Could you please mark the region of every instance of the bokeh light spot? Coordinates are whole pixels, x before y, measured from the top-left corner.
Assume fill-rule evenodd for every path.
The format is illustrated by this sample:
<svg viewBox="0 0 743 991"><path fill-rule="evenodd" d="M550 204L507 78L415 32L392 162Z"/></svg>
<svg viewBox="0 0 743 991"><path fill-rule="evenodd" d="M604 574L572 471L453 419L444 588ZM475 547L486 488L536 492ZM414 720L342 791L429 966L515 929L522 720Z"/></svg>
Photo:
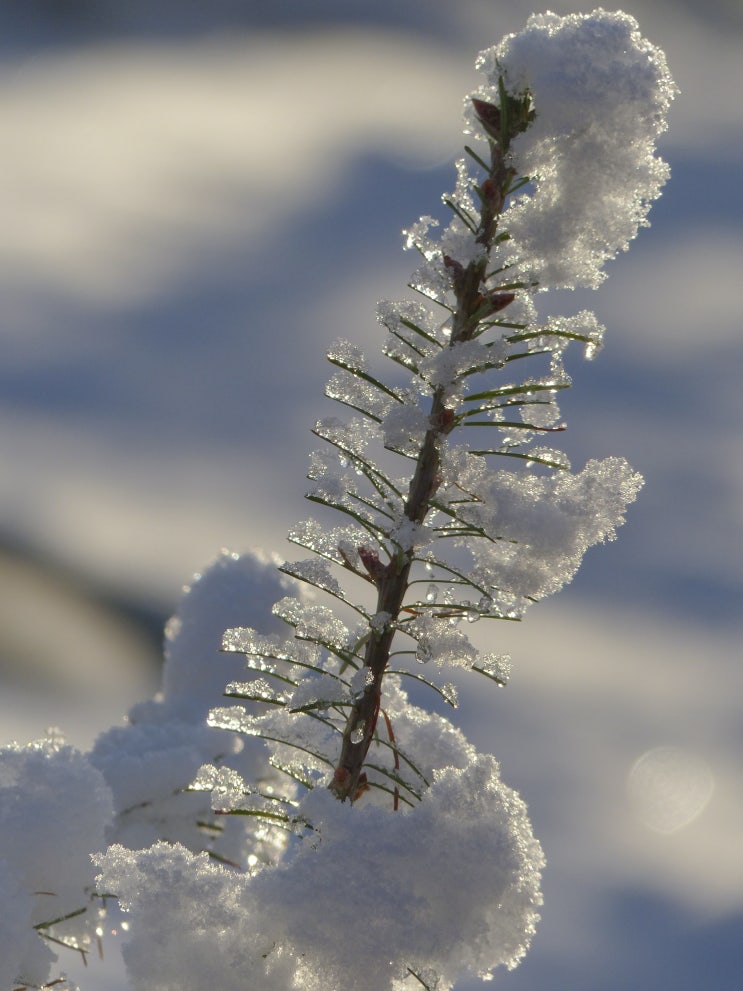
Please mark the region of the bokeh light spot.
<svg viewBox="0 0 743 991"><path fill-rule="evenodd" d="M714 787L714 778L709 764L695 753L673 746L662 746L647 751L633 765L628 775L627 788L629 800L637 819L648 828L659 833L668 834L678 831L691 823L704 809L710 800Z"/></svg>

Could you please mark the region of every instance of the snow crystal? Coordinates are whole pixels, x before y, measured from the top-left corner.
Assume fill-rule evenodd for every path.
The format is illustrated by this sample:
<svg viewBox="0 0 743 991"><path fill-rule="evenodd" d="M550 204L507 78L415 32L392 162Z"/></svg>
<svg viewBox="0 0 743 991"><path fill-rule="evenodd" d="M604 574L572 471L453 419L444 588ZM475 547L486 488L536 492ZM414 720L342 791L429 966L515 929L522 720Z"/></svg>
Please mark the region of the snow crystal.
<svg viewBox="0 0 743 991"><path fill-rule="evenodd" d="M215 767L211 765L203 765L199 770L191 786L193 790L208 791L218 791L223 794L238 792L242 795L248 791L248 787L242 777L233 769L226 767Z"/></svg>
<svg viewBox="0 0 743 991"><path fill-rule="evenodd" d="M356 548L369 539L367 532L358 527L348 526L329 529L313 519L305 521L301 521L289 530L288 537L290 541L332 561L338 564L344 563L344 556L355 562Z"/></svg>
<svg viewBox="0 0 743 991"><path fill-rule="evenodd" d="M395 450L408 451L417 453L420 448L429 425L428 416L419 406L406 404L393 407L385 417L382 423L385 447Z"/></svg>
<svg viewBox="0 0 743 991"><path fill-rule="evenodd" d="M341 507L345 505L347 500L347 493L355 493L355 486L349 485L347 476L332 472L327 472L318 478L317 484L308 490L307 497L332 507L334 506Z"/></svg>
<svg viewBox="0 0 743 991"><path fill-rule="evenodd" d="M335 445L344 453L361 456L368 444L375 434L373 424L366 418L355 418L346 423L335 417L329 417L318 421L315 427L315 433L320 437L327 440Z"/></svg>
<svg viewBox="0 0 743 991"><path fill-rule="evenodd" d="M407 518L401 518L390 530L390 540L403 551L409 551L427 546L432 541L432 534L428 528Z"/></svg>
<svg viewBox="0 0 743 991"><path fill-rule="evenodd" d="M590 360L602 349L605 330L605 326L599 323L594 313L584 310L570 317L561 316L548 318L545 328L545 334L556 334L566 336L575 336L585 341L585 356Z"/></svg>
<svg viewBox="0 0 743 991"><path fill-rule="evenodd" d="M528 456L532 463L540 463L563 470L570 470L570 462L567 456L562 451L551 448L538 446L529 449Z"/></svg>
<svg viewBox="0 0 743 991"><path fill-rule="evenodd" d="M489 677L497 681L503 685L507 683L510 677L512 665L510 655L499 655L487 654L479 657L477 663L477 668Z"/></svg>
<svg viewBox="0 0 743 991"><path fill-rule="evenodd" d="M435 342L440 345L445 343L450 335L450 329L447 321L443 323L437 319L429 308L417 300L384 301L377 304L377 318L392 334L417 343L419 347L424 346L425 341Z"/></svg>
<svg viewBox="0 0 743 991"><path fill-rule="evenodd" d="M337 580L330 570L326 562L316 558L312 558L297 562L287 563L282 566L282 572L339 597L343 598L345 593Z"/></svg>
<svg viewBox="0 0 743 991"><path fill-rule="evenodd" d="M427 215L422 217L409 228L402 232L406 239L405 244L406 249L416 248L427 261L439 257L440 249L438 242L428 236L429 229L439 227L439 220Z"/></svg>
<svg viewBox="0 0 743 991"><path fill-rule="evenodd" d="M329 398L334 399L350 407L363 412L375 420L381 419L389 410L395 406L397 401L394 396L370 383L366 380L348 371L339 371L331 377L326 386L325 393Z"/></svg>
<svg viewBox="0 0 743 991"><path fill-rule="evenodd" d="M519 417L527 424L536 427L546 428L555 426L560 420L560 410L556 403L544 399L542 400L531 400L524 403L519 410Z"/></svg>
<svg viewBox="0 0 743 991"><path fill-rule="evenodd" d="M478 652L463 632L451 626L450 618L437 618L436 616L424 615L405 625L405 632L417 640L419 647L420 659L431 661L438 666L450 665L457 667L471 668L478 657Z"/></svg>
<svg viewBox="0 0 743 991"><path fill-rule="evenodd" d="M286 597L273 605L273 613L295 628L296 634L300 639L335 645L341 648L348 646L349 632L344 623L337 618L332 610L326 607L317 605L306 605L296 598Z"/></svg>
<svg viewBox="0 0 743 991"><path fill-rule="evenodd" d="M292 693L288 705L292 711L307 707L314 706L318 708L326 708L330 705L339 702L349 700L349 688L340 678L326 673L304 677Z"/></svg>
<svg viewBox="0 0 743 991"><path fill-rule="evenodd" d="M338 364L350 369L362 371L366 369L366 359L361 349L345 339L337 339L328 351L327 356L330 361Z"/></svg>
<svg viewBox="0 0 743 991"><path fill-rule="evenodd" d="M283 661L289 663L312 663L318 658L318 650L315 646L290 639L282 639L275 635L265 636L250 627L237 627L225 631L222 637L222 649L231 652L239 652L245 654L245 665L249 670L268 671L273 669L272 661Z"/></svg>
<svg viewBox="0 0 743 991"><path fill-rule="evenodd" d="M272 707L260 715L232 713L233 725L237 726L240 719L240 732L264 736L272 765L284 769L311 785L326 779L333 767L337 758L340 732L332 723L320 718L311 718L301 713L295 713L287 707ZM222 722L230 719L229 710L214 710L209 719L216 717ZM310 685L306 701L311 702L315 686ZM305 702L301 693L298 700Z"/></svg>
<svg viewBox="0 0 743 991"><path fill-rule="evenodd" d="M469 174L468 163L465 158L460 158L455 163L457 178L455 189L450 197L445 194L442 198L445 203L450 201L469 221L479 213L472 194L477 181Z"/></svg>
<svg viewBox="0 0 743 991"><path fill-rule="evenodd" d="M228 730L246 735L256 735L257 731L254 721L254 714L241 705L214 707L207 716L207 724L212 727Z"/></svg>
<svg viewBox="0 0 743 991"><path fill-rule="evenodd" d="M406 339L402 339L395 335L390 334L383 344L382 351L385 355L412 372L417 375L418 371L418 367L421 357L421 349L417 348L412 342Z"/></svg>

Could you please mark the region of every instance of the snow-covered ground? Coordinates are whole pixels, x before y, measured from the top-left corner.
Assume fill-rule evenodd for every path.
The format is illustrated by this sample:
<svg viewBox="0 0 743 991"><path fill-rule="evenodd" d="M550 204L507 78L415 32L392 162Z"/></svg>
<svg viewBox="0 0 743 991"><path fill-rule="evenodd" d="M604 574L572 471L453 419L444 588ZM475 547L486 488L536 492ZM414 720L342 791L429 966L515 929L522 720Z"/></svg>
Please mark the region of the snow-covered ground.
<svg viewBox="0 0 743 991"><path fill-rule="evenodd" d="M152 645L130 613L148 605L165 617L188 578L224 545L288 554L285 529L307 512L301 499L311 423L323 413L324 349L340 335L376 350L375 302L402 294L414 260L400 251L399 230L423 213L440 213L439 196L453 185L462 95L474 84L473 53L523 24L532 4L468 2L381 6L365 24L344 5L323 4L318 18L244 18L238 29L179 32L177 21L146 32L87 32L83 45L37 8L46 43L8 45L0 66L0 113L5 137L2 161L0 434L5 467L0 478L0 527L13 545L34 549L34 567L11 554L2 569L4 677L0 706L1 739L30 739L54 723L83 746L152 687ZM712 979L716 991L738 988L738 939L743 913L741 742L739 723L741 617L741 314L743 111L738 100L743 22L736 6L720 1L696 17L692 3L625 3L650 39L664 48L681 91L662 147L673 177L630 254L614 263L599 294L566 294L565 309L593 308L608 328L606 349L592 365L572 360L575 388L560 402L570 429L564 443L576 467L589 456L625 455L647 480L617 544L593 551L572 587L514 628L487 630L514 659L512 683L503 692L462 691L462 722L470 738L502 760L504 778L524 795L548 858L543 921L530 954L503 986L686 991ZM106 969L83 986L119 991ZM593 5L551 2L558 13Z"/></svg>

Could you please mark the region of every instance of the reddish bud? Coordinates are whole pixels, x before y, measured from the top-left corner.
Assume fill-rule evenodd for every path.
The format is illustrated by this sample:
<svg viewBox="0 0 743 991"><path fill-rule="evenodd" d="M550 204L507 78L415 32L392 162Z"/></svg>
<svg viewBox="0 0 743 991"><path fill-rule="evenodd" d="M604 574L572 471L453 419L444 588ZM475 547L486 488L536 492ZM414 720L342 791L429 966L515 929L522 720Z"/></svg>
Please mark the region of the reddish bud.
<svg viewBox="0 0 743 991"><path fill-rule="evenodd" d="M480 191L484 199L493 200L499 195L500 191L497 183L491 178L485 179L480 187Z"/></svg>
<svg viewBox="0 0 743 991"><path fill-rule="evenodd" d="M357 786L353 801L355 801L365 792L370 791L370 787L368 783L368 779L366 773L362 772L359 777Z"/></svg>
<svg viewBox="0 0 743 991"><path fill-rule="evenodd" d="M447 255L443 255L444 267L452 270L453 280L453 285L455 292L459 292L463 284L465 270L461 263Z"/></svg>
<svg viewBox="0 0 743 991"><path fill-rule="evenodd" d="M492 136L498 138L500 138L501 116L499 107L474 97L473 96L472 101L476 114L488 133Z"/></svg>
<svg viewBox="0 0 743 991"><path fill-rule="evenodd" d="M453 428L455 424L455 414L454 410L447 408L443 408L437 416L430 418L431 426L435 429L444 434L448 434Z"/></svg>
<svg viewBox="0 0 743 991"><path fill-rule="evenodd" d="M479 317L482 318L496 313L508 306L515 298L515 294L511 292L491 292L484 295L479 293L475 300Z"/></svg>
<svg viewBox="0 0 743 991"><path fill-rule="evenodd" d="M497 292L489 294L488 299L492 308L492 312L497 312L503 309L515 300L515 293L511 292Z"/></svg>
<svg viewBox="0 0 743 991"><path fill-rule="evenodd" d="M359 557L369 575L374 582L379 582L385 573L386 569L382 563L377 552L362 545L358 549Z"/></svg>

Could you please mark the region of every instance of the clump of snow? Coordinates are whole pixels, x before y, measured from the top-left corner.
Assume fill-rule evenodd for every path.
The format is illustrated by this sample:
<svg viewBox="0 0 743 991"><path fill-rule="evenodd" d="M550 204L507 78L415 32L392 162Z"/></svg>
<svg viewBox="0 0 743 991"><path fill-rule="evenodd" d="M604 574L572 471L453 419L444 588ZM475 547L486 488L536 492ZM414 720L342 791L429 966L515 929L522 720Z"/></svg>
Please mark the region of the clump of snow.
<svg viewBox="0 0 743 991"><path fill-rule="evenodd" d="M439 666L447 665L469 669L476 662L479 655L477 650L470 642L463 632L451 626L449 618L437 618L436 616L422 615L406 627L406 631L418 641L418 659L422 661L431 661Z"/></svg>
<svg viewBox="0 0 743 991"><path fill-rule="evenodd" d="M0 987L12 987L17 982L41 985L47 980L54 956L40 933L33 928L81 911L64 930L64 935L86 946L95 925L88 910L95 876L89 854L105 848L104 831L113 814L111 794L103 778L84 755L55 735L23 746L14 743L0 748L0 913Z"/></svg>
<svg viewBox="0 0 743 991"><path fill-rule="evenodd" d="M0 929L0 988L11 988L23 982L40 986L47 980L54 956L33 927L32 917L34 900L31 892L18 872L4 857L0 862L0 918L2 922Z"/></svg>
<svg viewBox="0 0 743 991"><path fill-rule="evenodd" d="M129 714L127 724L106 730L97 740L89 758L104 775L113 792L116 816L107 833L108 840L134 848L148 846L161 838L179 842L196 851L207 849L242 864L253 851L252 835L245 822L230 818L206 829L202 824L211 822L208 796L187 791L203 763L226 760L249 780L273 778L260 745L245 743L233 735L206 725L207 713L222 699L227 682L239 679L245 670L241 659L220 651L224 629L251 618L264 624L268 633L282 624L271 617L271 604L291 586L278 572L275 563L256 554L224 551L185 588L178 611L166 626L162 693L154 699L135 705Z"/></svg>
<svg viewBox="0 0 743 991"><path fill-rule="evenodd" d="M441 351L423 365L422 369L426 379L433 388L451 389L455 384L461 389L464 374L480 366L486 365L491 358L491 349L478 340L464 342L459 342Z"/></svg>
<svg viewBox="0 0 743 991"><path fill-rule="evenodd" d="M262 931L259 907L248 895L249 877L215 864L205 853L195 854L179 844L172 845L161 842L146 850L132 851L116 844L96 861L103 870L99 883L118 894L121 906L132 914L131 935L122 952L133 991L203 991L206 987L229 991L289 991L292 987L292 977L296 962Z"/></svg>
<svg viewBox="0 0 743 991"><path fill-rule="evenodd" d="M431 532L426 527L403 516L394 523L390 530L390 540L399 548L404 551L408 551L424 547L430 543L432 539Z"/></svg>
<svg viewBox="0 0 743 991"><path fill-rule="evenodd" d="M372 806L360 811L340 803L324 788L309 793L298 811L312 823L315 833L283 865L247 875L221 868L177 846L158 845L147 851L132 852L116 846L97 859L102 871L99 884L119 893L123 907L132 912L131 939L123 953L136 991L202 990L205 985L233 991L244 988L319 991L335 987L350 991L380 991L413 987L409 972L436 971L443 991L466 973L484 976L497 966L514 967L529 946L541 902L539 882L544 856L530 829L523 801L501 781L496 760L472 753L462 766L439 770L422 800L403 814Z"/></svg>
<svg viewBox="0 0 743 991"><path fill-rule="evenodd" d="M276 599L285 594L293 584L277 572L277 561L253 552L238 553L224 550L201 572L196 574L184 591L175 617L168 622L165 633L165 663L163 673L163 701L174 711L192 721L203 719L234 669L234 660L220 653L222 632L227 628L250 623L263 624L266 634L279 629L281 625L271 620L271 608Z"/></svg>
<svg viewBox="0 0 743 991"><path fill-rule="evenodd" d="M617 527L623 523L626 506L634 500L644 480L622 458L608 458L601 461L589 461L580 473L559 472L548 478L503 471L496 472L484 482L479 504L466 507L465 515L494 539L472 545L477 580L488 584L498 591L495 598L512 596L521 611L532 601L554 593L573 578L587 549L597 543L615 539Z"/></svg>
<svg viewBox="0 0 743 991"><path fill-rule="evenodd" d="M429 425L425 411L418 406L406 403L393 406L383 420L382 425L385 446L390 449L413 452L419 449Z"/></svg>
<svg viewBox="0 0 743 991"><path fill-rule="evenodd" d="M412 970L432 969L440 975L442 990L467 972L484 976L498 965L514 966L526 951L537 919L542 853L531 832L523 802L500 781L498 765L492 757L478 756L461 768L441 769L420 803L402 815L367 807L361 816L323 790L312 792L303 807L323 837L317 848L305 843L296 857L274 872L261 872L252 887L262 907L261 917L281 946L288 943L301 959L302 987L308 990L338 987L353 991L377 991L402 985ZM308 914L301 906L313 903L314 911Z"/></svg>
<svg viewBox="0 0 743 991"><path fill-rule="evenodd" d="M597 10L589 14L571 14L563 18L551 12L530 17L525 29L480 54L477 64L488 80L475 96L498 103L498 78L502 75L510 93L531 92L536 118L532 125L512 143L512 163L519 173L533 178L535 192L521 196L506 212L502 223L512 236L505 255L528 277L535 279L542 288L596 286L604 278L603 265L620 251L626 250L669 175L668 167L654 152L656 140L666 127L666 114L676 91L664 54L641 35L636 20L626 13ZM469 111L470 127L477 132L482 131L473 111Z"/></svg>

